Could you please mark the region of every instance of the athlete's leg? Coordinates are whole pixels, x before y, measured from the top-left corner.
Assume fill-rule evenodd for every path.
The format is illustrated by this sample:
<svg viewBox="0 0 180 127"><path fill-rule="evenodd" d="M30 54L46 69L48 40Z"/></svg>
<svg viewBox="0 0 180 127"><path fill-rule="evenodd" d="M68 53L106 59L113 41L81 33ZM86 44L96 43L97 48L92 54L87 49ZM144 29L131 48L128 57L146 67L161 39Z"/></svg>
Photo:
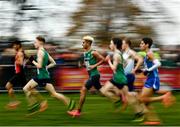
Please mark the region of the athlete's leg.
<svg viewBox="0 0 180 127"><path fill-rule="evenodd" d="M157 97L152 97L154 93L153 88L149 88L143 87L141 94L139 100L140 98L140 101L144 103L146 108L146 120L149 121L160 121L158 117L154 111L153 112L153 108L150 104L151 102L160 101L163 99L163 96Z"/></svg>
<svg viewBox="0 0 180 127"><path fill-rule="evenodd" d="M70 99L70 98L67 97L60 93L57 93L55 90L53 85L49 83L47 83L45 87L45 88L52 96L61 101L63 101L63 102L67 107L68 105L68 110L73 110L75 106L75 101Z"/></svg>
<svg viewBox="0 0 180 127"><path fill-rule="evenodd" d="M36 97L39 102L42 102L44 99L42 95L34 88L35 89L31 89L31 95Z"/></svg>
<svg viewBox="0 0 180 127"><path fill-rule="evenodd" d="M110 81L107 81L105 84L100 90L101 93L112 101L115 102L120 100L120 97L117 95L120 95L120 93L119 89L114 86Z"/></svg>
<svg viewBox="0 0 180 127"><path fill-rule="evenodd" d="M69 104L70 100L68 97L66 97L62 94L56 92L52 84L48 83L47 83L45 87L45 89L49 92L50 92L51 95L57 99L61 101L63 101L64 104L67 105Z"/></svg>
<svg viewBox="0 0 180 127"><path fill-rule="evenodd" d="M38 111L42 112L45 111L48 107L47 99L46 101L41 94L40 94L35 88L31 90L31 98L37 99L36 100L39 104L40 102L40 110Z"/></svg>
<svg viewBox="0 0 180 127"><path fill-rule="evenodd" d="M83 85L80 91L80 97L78 107L77 109L79 113L80 113L83 107L86 97L87 90L88 90L94 86L95 86L96 89L100 87L101 87L99 82L100 76L101 75L96 75L91 77L86 81L85 85ZM98 84L98 87L95 85Z"/></svg>
<svg viewBox="0 0 180 127"><path fill-rule="evenodd" d="M6 88L8 92L9 97L14 99L15 98L13 89L13 85L9 82L7 82L6 87Z"/></svg>
<svg viewBox="0 0 180 127"><path fill-rule="evenodd" d="M32 90L39 84L35 81L33 80L35 79L31 79L23 88L23 92L24 91L26 95L29 95L31 91Z"/></svg>
<svg viewBox="0 0 180 127"><path fill-rule="evenodd" d="M78 106L78 108L77 108L80 113L81 111L83 106L86 98L87 88L84 86L83 86L80 91L80 98Z"/></svg>
<svg viewBox="0 0 180 127"><path fill-rule="evenodd" d="M20 81L19 76L20 75L16 74L7 82L6 86L5 86L8 92L9 98L13 100L10 101L14 101L15 99L14 90L13 89L13 85L17 84L17 81L19 84L19 79Z"/></svg>
<svg viewBox="0 0 180 127"><path fill-rule="evenodd" d="M128 105L130 105L132 108L134 112L134 115L133 122L142 122L144 119L145 114L147 113L147 109L144 104L145 103L140 102L138 98L139 96L137 92L128 92L128 94L129 94L127 99Z"/></svg>
<svg viewBox="0 0 180 127"><path fill-rule="evenodd" d="M100 89L101 93L113 102L115 109L115 111L119 111L119 109L120 108L121 108L120 110L124 110L125 109L127 105L125 97L123 92L121 91L123 90L114 85L111 81L107 81L104 86Z"/></svg>
<svg viewBox="0 0 180 127"><path fill-rule="evenodd" d="M29 104L30 105L35 104L33 103L37 102L37 98L34 97L32 93L31 95L32 91L33 89L34 91L34 88L38 85L37 82L36 82L32 79L24 86L23 90L25 94Z"/></svg>
<svg viewBox="0 0 180 127"><path fill-rule="evenodd" d="M36 81L33 80L35 79L31 79L24 87L23 90L26 96L28 103L28 112L27 116L30 116L38 112L39 112L40 107L40 103L37 98L34 94L33 92L36 86L38 85Z"/></svg>
<svg viewBox="0 0 180 127"><path fill-rule="evenodd" d="M82 108L84 104L86 97L87 88L84 86L83 86L80 91L80 96L79 103L77 109L70 111L67 112L68 114L74 117L77 117L81 115Z"/></svg>
<svg viewBox="0 0 180 127"><path fill-rule="evenodd" d="M158 96L156 97L152 97L153 93L154 93L153 88L149 88L143 87L142 93L141 93L140 97L140 101L144 103L148 103L152 102L161 101L165 98L165 95Z"/></svg>
<svg viewBox="0 0 180 127"><path fill-rule="evenodd" d="M21 102L17 100L14 94L13 85L11 82L7 82L6 86L6 90L7 89L10 101L9 102L6 106L7 109L16 109L17 107L20 103Z"/></svg>

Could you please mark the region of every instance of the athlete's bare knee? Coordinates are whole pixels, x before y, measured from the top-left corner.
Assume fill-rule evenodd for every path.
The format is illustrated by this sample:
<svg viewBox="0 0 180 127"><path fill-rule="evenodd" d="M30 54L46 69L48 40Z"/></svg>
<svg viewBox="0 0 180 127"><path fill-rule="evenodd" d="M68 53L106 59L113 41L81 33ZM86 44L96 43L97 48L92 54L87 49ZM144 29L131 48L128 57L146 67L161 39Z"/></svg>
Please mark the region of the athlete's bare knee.
<svg viewBox="0 0 180 127"><path fill-rule="evenodd" d="M29 87L25 86L24 85L23 90L25 93L29 91L30 91Z"/></svg>
<svg viewBox="0 0 180 127"><path fill-rule="evenodd" d="M101 94L105 95L106 91L107 90L103 87L99 90L101 93Z"/></svg>
<svg viewBox="0 0 180 127"><path fill-rule="evenodd" d="M23 91L26 92L27 91L25 87L23 87Z"/></svg>
<svg viewBox="0 0 180 127"><path fill-rule="evenodd" d="M55 92L51 93L52 98L53 97L56 97L57 93Z"/></svg>
<svg viewBox="0 0 180 127"><path fill-rule="evenodd" d="M51 97L57 97L57 94L59 94L55 91L51 92L50 93Z"/></svg>
<svg viewBox="0 0 180 127"><path fill-rule="evenodd" d="M8 82L5 87L6 87L7 91L8 90L12 88L12 85Z"/></svg>
<svg viewBox="0 0 180 127"><path fill-rule="evenodd" d="M81 94L86 94L87 89L84 87L80 90L80 94L83 95Z"/></svg>

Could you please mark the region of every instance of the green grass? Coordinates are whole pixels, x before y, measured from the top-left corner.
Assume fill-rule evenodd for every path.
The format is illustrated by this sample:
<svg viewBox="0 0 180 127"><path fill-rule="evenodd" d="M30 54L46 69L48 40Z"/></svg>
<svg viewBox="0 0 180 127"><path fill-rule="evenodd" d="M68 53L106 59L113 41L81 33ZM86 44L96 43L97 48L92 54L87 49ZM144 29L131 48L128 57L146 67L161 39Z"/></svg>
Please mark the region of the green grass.
<svg viewBox="0 0 180 127"><path fill-rule="evenodd" d="M127 126L140 125L139 123L135 123L131 122L133 115L132 109L130 108L123 112L115 112L111 102L104 97L103 97L96 95L92 95L88 94L87 97L82 114L83 115L79 118L73 118L66 114L66 107L64 106L62 102L58 101L55 99L50 97L48 94L44 93L43 95L46 99L47 97L49 107L46 111L27 118L25 116L27 112L27 105L24 94L20 93L16 94L18 99L22 102L20 106L16 110L10 111L5 109L4 107L7 103L8 101L8 97L6 93L2 93L4 94L0 94L0 101L1 99L0 108L0 126L7 126L5 125L12 126ZM156 110L156 111L163 122L163 125L169 125L174 126L172 125L180 126L180 93L179 95L177 91L175 94L177 100L176 104L169 108L164 108L162 104L161 103L157 103L153 104ZM78 101L79 97L79 94L64 94Z"/></svg>

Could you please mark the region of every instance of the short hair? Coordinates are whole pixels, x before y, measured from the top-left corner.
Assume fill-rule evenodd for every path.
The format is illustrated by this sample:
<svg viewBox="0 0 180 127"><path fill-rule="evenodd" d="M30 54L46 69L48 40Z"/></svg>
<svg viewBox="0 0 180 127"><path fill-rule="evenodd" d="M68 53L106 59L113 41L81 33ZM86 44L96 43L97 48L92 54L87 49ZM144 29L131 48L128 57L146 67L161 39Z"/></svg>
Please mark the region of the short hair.
<svg viewBox="0 0 180 127"><path fill-rule="evenodd" d="M116 37L117 38L113 38L111 39L116 46L117 49L122 49L122 40L121 39Z"/></svg>
<svg viewBox="0 0 180 127"><path fill-rule="evenodd" d="M18 46L22 47L21 41L17 40L15 40L12 42L12 46L15 45L20 45Z"/></svg>
<svg viewBox="0 0 180 127"><path fill-rule="evenodd" d="M44 37L40 36L37 36L36 39L44 43L46 42Z"/></svg>
<svg viewBox="0 0 180 127"><path fill-rule="evenodd" d="M127 45L128 44L130 47L131 45L131 40L127 38L123 38L123 39Z"/></svg>
<svg viewBox="0 0 180 127"><path fill-rule="evenodd" d="M86 35L88 36L84 36L83 39L84 40L88 41L88 43L89 41L91 45L94 41L94 38L90 36Z"/></svg>
<svg viewBox="0 0 180 127"><path fill-rule="evenodd" d="M144 42L144 43L149 45L149 49L152 45L153 44L153 40L150 38L146 37L141 40Z"/></svg>

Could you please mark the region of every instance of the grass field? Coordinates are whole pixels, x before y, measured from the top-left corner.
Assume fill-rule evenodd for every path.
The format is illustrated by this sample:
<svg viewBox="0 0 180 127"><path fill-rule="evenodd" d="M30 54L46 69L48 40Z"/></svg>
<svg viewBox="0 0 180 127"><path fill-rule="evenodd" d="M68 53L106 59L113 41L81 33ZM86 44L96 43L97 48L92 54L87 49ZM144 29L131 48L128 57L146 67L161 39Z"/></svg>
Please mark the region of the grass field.
<svg viewBox="0 0 180 127"><path fill-rule="evenodd" d="M60 102L55 99L50 97L48 94L44 93L43 94L44 97L47 98L49 107L45 112L37 114L33 116L29 117L25 117L27 110L25 97L23 93L19 93L17 94L17 98L22 102L20 106L15 110L10 111L5 109L4 107L8 101L8 97L6 93L1 93L0 96L1 103L0 104L0 126L55 126L127 126L140 125L140 123L135 123L131 121L133 118L133 113L131 108L128 108L126 111L122 112L115 112L111 102L104 97L100 97L102 96L88 94L87 97L84 107L82 116L78 118L73 118L66 114L66 107L64 106L62 102ZM177 92L173 93L175 94L177 100L176 104L169 108L164 108L162 104L160 103L154 103L154 106L157 112L163 123L163 125L169 125L174 126L172 125L180 126L180 94ZM78 101L79 97L78 93L74 94L64 94Z"/></svg>

